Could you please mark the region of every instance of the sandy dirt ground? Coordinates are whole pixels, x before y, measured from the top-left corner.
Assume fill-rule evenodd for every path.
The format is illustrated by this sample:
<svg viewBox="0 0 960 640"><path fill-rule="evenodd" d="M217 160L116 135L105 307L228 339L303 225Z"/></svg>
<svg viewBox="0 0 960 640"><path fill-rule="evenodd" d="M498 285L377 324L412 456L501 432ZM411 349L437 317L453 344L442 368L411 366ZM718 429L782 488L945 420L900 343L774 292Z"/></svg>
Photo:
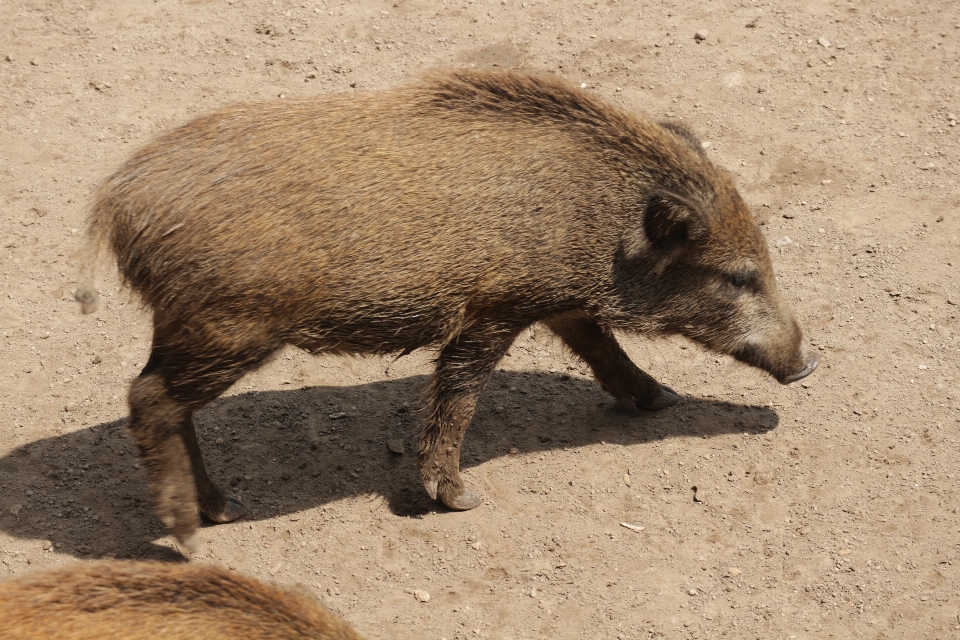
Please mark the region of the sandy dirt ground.
<svg viewBox="0 0 960 640"><path fill-rule="evenodd" d="M459 0L268 1L238 0L3 0L0 14L0 576L19 575L44 566L109 557L217 563L272 582L303 585L369 638L960 638L960 382L960 188L960 3L811 1L807 2ZM742 193L764 225L782 287L822 360L819 371L791 387L683 340L623 337L635 362L684 395L679 406L635 417L622 412L546 330L535 327L519 338L482 397L462 455L466 480L485 497L480 509L452 514L427 499L414 469L421 394L434 354L420 351L402 359L315 357L290 349L197 415L198 431L212 474L251 508L250 518L201 530L202 550L188 558L152 514L144 475L124 428L126 388L148 353L149 319L109 270L100 282L104 303L94 316L81 316L72 296L86 209L94 186L150 137L215 106L249 98L279 98L392 87L438 66L525 69L557 74L631 110L690 125L710 145L707 153L734 173Z"/></svg>

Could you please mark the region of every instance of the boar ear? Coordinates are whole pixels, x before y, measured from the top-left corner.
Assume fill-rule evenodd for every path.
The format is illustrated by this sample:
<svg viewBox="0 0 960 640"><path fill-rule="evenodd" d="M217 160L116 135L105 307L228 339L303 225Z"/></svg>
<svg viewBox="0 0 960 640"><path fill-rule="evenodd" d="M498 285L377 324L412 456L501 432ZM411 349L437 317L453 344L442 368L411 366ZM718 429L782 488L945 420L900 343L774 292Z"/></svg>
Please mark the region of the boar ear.
<svg viewBox="0 0 960 640"><path fill-rule="evenodd" d="M703 235L707 230L707 218L696 205L678 195L664 191L655 191L649 197L644 214L643 223L644 232L649 243L656 252L671 255L681 252L692 242Z"/></svg>

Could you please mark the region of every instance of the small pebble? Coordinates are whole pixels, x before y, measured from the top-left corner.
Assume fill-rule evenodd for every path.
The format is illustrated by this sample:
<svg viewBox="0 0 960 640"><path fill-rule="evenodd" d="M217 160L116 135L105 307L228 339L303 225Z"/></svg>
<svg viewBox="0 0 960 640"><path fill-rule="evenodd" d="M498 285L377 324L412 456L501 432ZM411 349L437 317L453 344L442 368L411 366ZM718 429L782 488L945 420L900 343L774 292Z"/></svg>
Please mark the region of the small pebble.
<svg viewBox="0 0 960 640"><path fill-rule="evenodd" d="M822 46L825 48L830 48L831 44L826 38L822 37L820 37L817 42Z"/></svg>
<svg viewBox="0 0 960 640"><path fill-rule="evenodd" d="M727 575L732 577L736 577L742 574L742 571L738 568L735 567L731 567L727 569Z"/></svg>
<svg viewBox="0 0 960 640"><path fill-rule="evenodd" d="M33 66L38 66L39 64L37 60L35 59L31 59L30 61L30 65Z"/></svg>
<svg viewBox="0 0 960 640"><path fill-rule="evenodd" d="M509 453L513 455L519 454L519 449L516 447L512 447L509 449Z"/></svg>
<svg viewBox="0 0 960 640"><path fill-rule="evenodd" d="M701 143L701 147L705 149L710 148L712 144L710 141L704 141Z"/></svg>
<svg viewBox="0 0 960 640"><path fill-rule="evenodd" d="M709 37L709 30L702 29L695 32L694 37L697 42L704 41Z"/></svg>
<svg viewBox="0 0 960 640"><path fill-rule="evenodd" d="M696 596L698 592L697 591L696 589L690 589L687 593L691 596Z"/></svg>
<svg viewBox="0 0 960 640"><path fill-rule="evenodd" d="M50 550L53 546L52 542L48 540L44 540L42 544L42 549L46 551L46 550Z"/></svg>
<svg viewBox="0 0 960 640"><path fill-rule="evenodd" d="M404 447L403 442L399 439L389 439L386 444L390 451L396 454L404 454Z"/></svg>
<svg viewBox="0 0 960 640"><path fill-rule="evenodd" d="M430 598L430 594L427 591L418 589L414 591L414 598L418 601L424 603L429 602Z"/></svg>
<svg viewBox="0 0 960 640"><path fill-rule="evenodd" d="M15 504L14 506L9 509L9 513L14 516L18 516L23 506L23 505L19 504Z"/></svg>
<svg viewBox="0 0 960 640"><path fill-rule="evenodd" d="M6 54L5 56L5 60L8 62L12 62L14 59L10 54Z"/></svg>

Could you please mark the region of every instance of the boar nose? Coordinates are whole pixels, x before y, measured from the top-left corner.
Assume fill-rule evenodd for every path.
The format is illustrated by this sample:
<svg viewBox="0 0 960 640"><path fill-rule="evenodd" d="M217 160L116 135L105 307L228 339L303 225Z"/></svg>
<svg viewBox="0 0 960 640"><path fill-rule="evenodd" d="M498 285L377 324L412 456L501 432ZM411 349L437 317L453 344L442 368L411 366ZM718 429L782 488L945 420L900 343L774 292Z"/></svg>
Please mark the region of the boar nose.
<svg viewBox="0 0 960 640"><path fill-rule="evenodd" d="M789 375L779 380L783 384L788 384L804 378L811 374L817 367L818 363L818 357L815 353L811 353L805 346L803 349L803 360L805 361L805 365L803 369L795 373Z"/></svg>

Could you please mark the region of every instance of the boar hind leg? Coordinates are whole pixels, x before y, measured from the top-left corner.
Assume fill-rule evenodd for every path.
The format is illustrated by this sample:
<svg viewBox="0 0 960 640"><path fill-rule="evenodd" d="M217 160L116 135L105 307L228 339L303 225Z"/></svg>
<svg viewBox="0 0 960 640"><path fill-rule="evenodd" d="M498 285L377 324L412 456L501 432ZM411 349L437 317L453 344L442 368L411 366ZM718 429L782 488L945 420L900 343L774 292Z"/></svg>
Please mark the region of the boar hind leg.
<svg viewBox="0 0 960 640"><path fill-rule="evenodd" d="M216 522L225 522L243 516L246 510L236 499L228 498L209 478L204 467L192 419L192 413L222 393L246 371L268 354L215 358L208 354L202 359L155 347L141 375L130 384L129 399L131 416L129 430L140 452L147 474L157 514L172 533L189 548L191 539L198 526L200 513Z"/></svg>
<svg viewBox="0 0 960 640"><path fill-rule="evenodd" d="M227 523L238 519L246 515L248 509L236 498L225 494L209 477L206 471L191 415L181 432L190 460L197 488L198 498L201 514L213 523Z"/></svg>
<svg viewBox="0 0 960 640"><path fill-rule="evenodd" d="M564 341L571 350L589 365L602 388L616 398L624 408L634 411L637 407L648 410L659 410L675 404L680 399L670 388L661 385L652 377L637 367L629 358L617 341L613 334L584 313L570 313L547 320L545 324Z"/></svg>
<svg viewBox="0 0 960 640"><path fill-rule="evenodd" d="M419 445L418 468L426 490L433 500L439 497L448 508L455 510L468 510L480 505L480 497L464 485L459 470L460 451L464 435L473 415L477 399L492 371L514 340L519 330L498 326L475 326L452 339L440 352L434 377L429 390L429 417Z"/></svg>

